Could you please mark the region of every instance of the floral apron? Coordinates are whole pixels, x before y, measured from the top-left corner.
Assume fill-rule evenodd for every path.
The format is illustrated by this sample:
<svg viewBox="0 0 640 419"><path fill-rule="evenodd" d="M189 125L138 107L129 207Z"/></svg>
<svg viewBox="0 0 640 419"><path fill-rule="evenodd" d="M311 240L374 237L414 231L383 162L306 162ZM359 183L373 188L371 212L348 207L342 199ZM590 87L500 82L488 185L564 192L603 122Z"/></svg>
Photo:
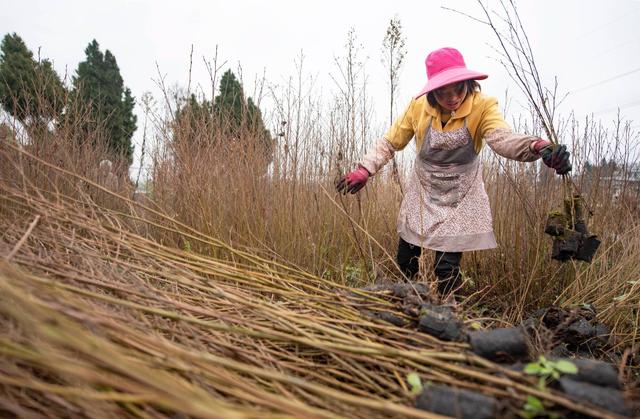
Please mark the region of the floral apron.
<svg viewBox="0 0 640 419"><path fill-rule="evenodd" d="M398 234L407 242L422 247L447 252L457 252L487 249L497 247L492 227L491 210L482 177L482 165L479 157L474 148L473 139L467 127L466 120L463 127L454 131L444 132L432 129L432 119L426 131L422 148L417 154L414 166L400 210L398 220Z"/></svg>

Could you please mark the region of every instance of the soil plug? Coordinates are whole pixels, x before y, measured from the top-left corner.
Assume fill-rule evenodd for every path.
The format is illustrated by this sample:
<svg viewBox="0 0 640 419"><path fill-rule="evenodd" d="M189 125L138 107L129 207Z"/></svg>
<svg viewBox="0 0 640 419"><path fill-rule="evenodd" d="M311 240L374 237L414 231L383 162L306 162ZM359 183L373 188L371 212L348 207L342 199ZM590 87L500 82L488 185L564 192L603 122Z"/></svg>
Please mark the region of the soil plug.
<svg viewBox="0 0 640 419"><path fill-rule="evenodd" d="M559 380L561 389L571 398L580 402L587 402L614 413L625 416L631 416L632 412L626 405L622 392L616 389L599 386L583 382L577 381L572 378L567 377L563 377Z"/></svg>
<svg viewBox="0 0 640 419"><path fill-rule="evenodd" d="M400 298L402 299L412 295L418 295L423 299L428 297L429 293L428 285L424 283L416 283L412 284L402 283L396 283L391 286L391 290L394 297Z"/></svg>
<svg viewBox="0 0 640 419"><path fill-rule="evenodd" d="M399 315L384 311L379 312L374 312L372 317L374 317L389 323L393 324L394 326L401 327L407 326L410 323L408 319L404 318Z"/></svg>
<svg viewBox="0 0 640 419"><path fill-rule="evenodd" d="M559 211L553 211L548 214L545 230L545 233L552 236L560 236L564 233L567 222L566 217Z"/></svg>
<svg viewBox="0 0 640 419"><path fill-rule="evenodd" d="M553 259L561 261L566 261L575 256L582 240L582 234L572 230L565 230L564 234L560 236L554 237L553 243L552 256Z"/></svg>
<svg viewBox="0 0 640 419"><path fill-rule="evenodd" d="M550 353L551 357L556 358L567 358L572 356L573 352L568 348L566 344L562 343L560 343L552 349Z"/></svg>
<svg viewBox="0 0 640 419"><path fill-rule="evenodd" d="M594 326L587 320L583 318L579 318L568 326L566 333L565 342L576 347L580 346L595 336L596 331Z"/></svg>
<svg viewBox="0 0 640 419"><path fill-rule="evenodd" d="M516 327L514 328L500 328L483 331L474 331L469 333L469 339L473 352L485 358L500 362L507 362L527 358L528 356L528 347L525 335L522 328Z"/></svg>
<svg viewBox="0 0 640 419"><path fill-rule="evenodd" d="M618 374L614 367L608 363L600 361L587 359L573 359L572 361L578 369L578 373L570 377L572 379L577 381L586 382L595 385L616 389L620 389L620 384Z"/></svg>
<svg viewBox="0 0 640 419"><path fill-rule="evenodd" d="M554 236L552 254L552 259L558 260L563 262L573 258L587 262L591 262L600 244L600 240L594 235L589 235L584 210L585 205L584 200L578 193L571 198L564 199L563 204L563 211L553 211L549 213L545 228L545 233Z"/></svg>
<svg viewBox="0 0 640 419"><path fill-rule="evenodd" d="M417 400L417 407L420 409L443 415L459 418L480 419L487 419L496 417L498 404L495 398L471 391L440 385L430 385L425 388Z"/></svg>
<svg viewBox="0 0 640 419"><path fill-rule="evenodd" d="M605 325L601 323L580 318L569 325L562 334L564 342L568 344L571 349L582 353L589 354L595 353L608 343L610 333L610 329Z"/></svg>
<svg viewBox="0 0 640 419"><path fill-rule="evenodd" d="M595 325L595 335L593 340L589 342L594 344L596 346L600 347L604 346L608 344L611 333L611 329L606 325L602 323L598 322Z"/></svg>
<svg viewBox="0 0 640 419"><path fill-rule="evenodd" d="M576 253L575 258L587 262L591 262L601 242L596 235L591 235L586 237L582 240Z"/></svg>
<svg viewBox="0 0 640 419"><path fill-rule="evenodd" d="M461 322L454 315L450 308L443 306L438 306L430 304L423 304L421 307L419 324L418 327L420 331L427 333L444 341L460 341L464 339L464 335Z"/></svg>

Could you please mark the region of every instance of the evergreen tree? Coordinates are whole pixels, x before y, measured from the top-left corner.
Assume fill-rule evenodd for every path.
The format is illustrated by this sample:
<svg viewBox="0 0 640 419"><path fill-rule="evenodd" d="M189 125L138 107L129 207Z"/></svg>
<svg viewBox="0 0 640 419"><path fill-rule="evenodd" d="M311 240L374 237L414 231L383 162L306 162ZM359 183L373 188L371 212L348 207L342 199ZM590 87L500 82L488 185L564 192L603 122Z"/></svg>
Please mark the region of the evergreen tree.
<svg viewBox="0 0 640 419"><path fill-rule="evenodd" d="M269 152L271 152L273 147L273 140L269 132L266 128L264 124L261 111L257 105L253 101L250 96L247 101L247 117L250 130L255 133L261 139L265 146L268 146Z"/></svg>
<svg viewBox="0 0 640 419"><path fill-rule="evenodd" d="M238 135L240 129L243 121L245 104L244 103L244 95L242 87L231 70L227 70L222 76L220 81L219 92L214 101L215 114L220 124L228 129L228 133L232 135Z"/></svg>
<svg viewBox="0 0 640 419"><path fill-rule="evenodd" d="M261 112L251 97L245 98L244 92L240 83L231 70L227 70L221 78L220 83L219 92L214 101L214 113L217 125L222 128L224 133L228 136L239 138L241 133L249 133L251 138L256 140L253 145L260 148L262 152L270 163L274 146L274 141L269 132L265 127Z"/></svg>
<svg viewBox="0 0 640 419"><path fill-rule="evenodd" d="M5 34L0 47L0 101L4 109L26 126L45 125L50 121L58 117L62 111L64 103L65 90L60 79L49 60L36 61L24 42L17 34Z"/></svg>
<svg viewBox="0 0 640 419"><path fill-rule="evenodd" d="M128 135L129 145L131 142L131 138L135 132L137 128L137 117L134 113L135 103L135 99L131 93L131 91L129 88L125 88L124 93L124 98L122 104L122 131L124 135ZM131 144L130 146L131 150L132 148Z"/></svg>
<svg viewBox="0 0 640 419"><path fill-rule="evenodd" d="M246 99L241 85L231 70L227 70L220 79L219 94L214 98L213 103L204 99L199 101L193 93L176 112L176 122L174 133L174 140L190 140L195 143L199 139L203 137L221 139L228 141L244 141L240 148L246 151L252 148L264 157L264 161L268 164L271 160L274 147L274 141L269 132L265 127L261 111L250 96ZM212 136L202 136L201 129L206 129Z"/></svg>
<svg viewBox="0 0 640 419"><path fill-rule="evenodd" d="M133 150L131 139L137 127L137 118L133 112L135 104L135 100L129 89L125 87L116 59L112 53L107 49L103 55L97 41L93 40L85 50L86 59L79 64L73 79L72 104L71 109L89 109L91 118L83 118L82 122L85 130L90 131L100 127L104 129L108 146L115 153L124 155L131 161Z"/></svg>
<svg viewBox="0 0 640 419"><path fill-rule="evenodd" d="M213 119L211 102L205 99L200 100L192 93L188 99L184 100L178 107L175 116L173 127L173 133L174 141L188 141L193 145L201 141L207 141L208 139L215 138L215 131L212 122Z"/></svg>

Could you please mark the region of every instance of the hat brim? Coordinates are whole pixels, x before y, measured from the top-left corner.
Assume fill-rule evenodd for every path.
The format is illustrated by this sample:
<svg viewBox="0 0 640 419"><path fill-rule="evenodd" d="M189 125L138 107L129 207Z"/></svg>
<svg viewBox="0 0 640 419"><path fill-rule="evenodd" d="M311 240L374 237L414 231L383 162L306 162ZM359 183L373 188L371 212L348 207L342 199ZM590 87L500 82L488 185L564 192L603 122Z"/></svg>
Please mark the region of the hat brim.
<svg viewBox="0 0 640 419"><path fill-rule="evenodd" d="M487 74L476 72L463 67L456 68L451 68L439 73L430 79L416 97L416 99L432 91L449 84L467 80L482 80L488 78Z"/></svg>

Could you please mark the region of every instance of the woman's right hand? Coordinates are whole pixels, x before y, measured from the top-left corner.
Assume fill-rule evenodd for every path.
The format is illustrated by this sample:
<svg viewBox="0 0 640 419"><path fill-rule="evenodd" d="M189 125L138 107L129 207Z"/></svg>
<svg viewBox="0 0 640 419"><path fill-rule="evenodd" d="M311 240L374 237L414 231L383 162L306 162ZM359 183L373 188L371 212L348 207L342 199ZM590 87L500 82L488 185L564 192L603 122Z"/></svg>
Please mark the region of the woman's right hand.
<svg viewBox="0 0 640 419"><path fill-rule="evenodd" d="M369 171L361 165L359 165L358 168L350 172L339 180L336 186L337 190L345 194L348 192L355 194L356 193L365 186L367 182L370 175Z"/></svg>
<svg viewBox="0 0 640 419"><path fill-rule="evenodd" d="M536 153L541 156L544 164L549 167L555 170L557 174L564 175L573 169L570 160L570 154L565 145L554 145L548 141L541 139L533 143L533 148Z"/></svg>

